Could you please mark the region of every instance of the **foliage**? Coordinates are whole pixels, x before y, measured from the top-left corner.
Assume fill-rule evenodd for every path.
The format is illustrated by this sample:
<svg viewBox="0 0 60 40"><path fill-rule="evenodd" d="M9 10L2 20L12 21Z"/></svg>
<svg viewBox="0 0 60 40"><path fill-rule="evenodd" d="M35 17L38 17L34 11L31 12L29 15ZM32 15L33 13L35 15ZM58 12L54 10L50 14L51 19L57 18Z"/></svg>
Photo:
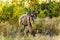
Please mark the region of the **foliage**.
<svg viewBox="0 0 60 40"><path fill-rule="evenodd" d="M41 8L40 11L41 13L41 10L46 11L42 14L45 16L45 15L51 17L56 17L60 16L59 13L60 9L59 11L59 3L53 2L51 2L47 4L45 3L41 4L40 7ZM40 14L40 16L41 16L41 15Z"/></svg>
<svg viewBox="0 0 60 40"><path fill-rule="evenodd" d="M15 20L17 19L18 20L20 16L26 12L26 7L28 10L27 10L27 13L28 11L35 12L37 11L39 13L39 17L46 17L46 16L50 16L50 17L57 17L60 16L60 10L59 7L60 7L59 3L56 2L50 2L50 3L43 3L41 5L39 4L39 0L30 0L28 1L28 0L24 0L25 1L21 0L21 1L13 0L10 4L7 2L4 4L4 2L0 2L1 5L0 5L0 18L1 20L11 20L11 19L14 19ZM13 18L16 18L16 19ZM26 5L28 5L26 6ZM36 3L37 2L37 3ZM29 7L28 7L29 6Z"/></svg>

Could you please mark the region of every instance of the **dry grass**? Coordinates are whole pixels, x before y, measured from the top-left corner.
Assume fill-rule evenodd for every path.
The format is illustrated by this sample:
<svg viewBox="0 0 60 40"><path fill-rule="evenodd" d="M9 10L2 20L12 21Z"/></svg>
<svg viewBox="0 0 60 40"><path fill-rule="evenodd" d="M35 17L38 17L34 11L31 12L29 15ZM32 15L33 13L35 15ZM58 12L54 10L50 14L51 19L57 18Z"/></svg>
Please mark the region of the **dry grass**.
<svg viewBox="0 0 60 40"><path fill-rule="evenodd" d="M49 35L36 34L34 38L33 36L29 34L28 36L22 36L21 33L20 35L18 31L17 34L15 33L17 29L15 28L18 28L14 25L12 25L6 22L5 23L1 22L0 25L0 40L60 40L60 33L59 35L60 31L60 17L58 18L51 18L53 19L45 18L47 19L43 18L38 18L36 21L36 25L34 27L38 29L41 28L44 30L50 28L54 29L52 31L56 33L58 33L58 35L49 36Z"/></svg>
<svg viewBox="0 0 60 40"><path fill-rule="evenodd" d="M56 36L49 37L51 36L47 35L44 35L36 34L36 36L34 38L32 35L26 36L22 36L18 35L15 37L11 37L13 36L7 37L8 36L4 37L3 35L0 35L0 40L60 40L60 35Z"/></svg>

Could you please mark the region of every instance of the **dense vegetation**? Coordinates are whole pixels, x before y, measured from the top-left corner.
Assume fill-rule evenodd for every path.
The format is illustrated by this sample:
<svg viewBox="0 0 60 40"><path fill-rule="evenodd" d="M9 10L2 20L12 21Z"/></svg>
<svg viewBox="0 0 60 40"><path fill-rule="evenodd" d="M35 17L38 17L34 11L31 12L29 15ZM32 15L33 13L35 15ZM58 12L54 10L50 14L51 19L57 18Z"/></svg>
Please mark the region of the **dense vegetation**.
<svg viewBox="0 0 60 40"><path fill-rule="evenodd" d="M27 13L29 11L34 12L38 12L39 13L39 17L44 17L48 16L52 17L56 17L60 16L60 3L55 2L45 3L39 4L39 1L34 1L34 0L30 2L28 0L27 2L29 3L24 5L24 2L27 0L23 1L24 0L20 1L13 0L10 4L9 4L7 1L4 5L3 2L0 2L0 23L3 19L3 21L11 21L9 22L13 21L11 22L15 21L13 22L18 21L19 17L27 11ZM27 9L28 9L29 10L27 10Z"/></svg>

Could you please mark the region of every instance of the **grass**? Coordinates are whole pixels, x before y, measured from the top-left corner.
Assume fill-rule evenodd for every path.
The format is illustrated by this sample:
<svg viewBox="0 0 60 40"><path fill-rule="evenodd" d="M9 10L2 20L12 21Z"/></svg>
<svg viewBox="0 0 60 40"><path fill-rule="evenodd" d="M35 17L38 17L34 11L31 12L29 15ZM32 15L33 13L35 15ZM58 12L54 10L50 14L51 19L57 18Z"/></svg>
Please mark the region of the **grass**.
<svg viewBox="0 0 60 40"><path fill-rule="evenodd" d="M35 34L35 37L33 37L34 36L29 34L28 36L24 36L24 35L22 35L19 33L19 31L17 32L17 34L16 33L17 28L16 25L12 25L6 22L4 23L2 22L0 23L0 40L60 40L60 17L59 18L52 18L52 19L47 18L46 20L45 18L39 18L36 20L35 24L37 24L33 28L36 28L39 29L42 28L42 31L45 31L45 32L42 33L46 33L46 31L45 30L47 29L49 30L51 28L53 33L54 32L53 36L50 36L49 34L51 33L51 30L49 34L48 35L43 35L44 34L38 33L38 34ZM58 33L58 35L55 35L55 33ZM48 28L50 28L48 29Z"/></svg>
<svg viewBox="0 0 60 40"><path fill-rule="evenodd" d="M49 37L51 36L47 35L36 34L34 38L32 35L25 36L17 35L15 38L11 36L7 37L8 36L4 37L3 35L0 35L0 40L60 40L60 35L56 36Z"/></svg>

